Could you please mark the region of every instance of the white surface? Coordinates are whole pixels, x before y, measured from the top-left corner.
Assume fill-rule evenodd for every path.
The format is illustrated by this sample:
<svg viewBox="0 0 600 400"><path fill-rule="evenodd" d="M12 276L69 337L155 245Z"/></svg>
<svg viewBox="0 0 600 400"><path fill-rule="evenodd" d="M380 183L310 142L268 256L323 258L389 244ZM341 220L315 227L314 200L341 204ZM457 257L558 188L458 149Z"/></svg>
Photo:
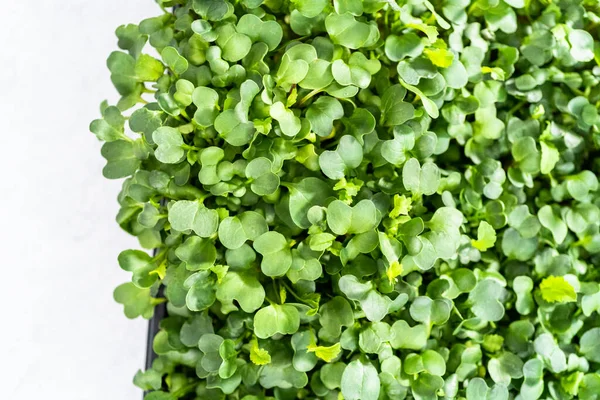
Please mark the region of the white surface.
<svg viewBox="0 0 600 400"><path fill-rule="evenodd" d="M88 130L89 121L99 116L98 105L102 99L117 100L104 61L116 46L115 27L159 14L160 10L152 0L43 0L2 2L0 69L0 190L2 209L0 238L2 259L0 337L2 344L0 368L1 398L8 400L50 399L73 400L141 400L141 392L131 384L136 370L143 367L147 326L145 320L128 321L112 298L113 288L129 279L128 274L119 269L115 259L121 250L137 246L137 242L120 230L114 219L120 182L105 180L100 173L104 163L99 153L100 145Z"/></svg>

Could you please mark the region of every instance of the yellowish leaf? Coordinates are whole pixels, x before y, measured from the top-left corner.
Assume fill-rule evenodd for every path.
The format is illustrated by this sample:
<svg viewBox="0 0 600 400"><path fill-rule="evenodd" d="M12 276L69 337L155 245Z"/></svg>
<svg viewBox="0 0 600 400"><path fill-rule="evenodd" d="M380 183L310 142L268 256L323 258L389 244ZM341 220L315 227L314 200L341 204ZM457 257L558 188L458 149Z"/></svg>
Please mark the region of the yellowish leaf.
<svg viewBox="0 0 600 400"><path fill-rule="evenodd" d="M394 197L394 208L390 211L389 216L394 219L402 215L407 215L412 208L412 200L403 195L396 194Z"/></svg>
<svg viewBox="0 0 600 400"><path fill-rule="evenodd" d="M287 298L287 292L285 288L283 287L280 288L280 294L279 292L281 304L285 303Z"/></svg>
<svg viewBox="0 0 600 400"><path fill-rule="evenodd" d="M157 274L161 280L165 278L166 274L166 263L164 262L160 264L159 267L149 273L150 274Z"/></svg>
<svg viewBox="0 0 600 400"><path fill-rule="evenodd" d="M271 357L268 351L259 347L258 345L258 341L255 339L251 341L250 356L250 361L256 365L265 365L271 363Z"/></svg>
<svg viewBox="0 0 600 400"><path fill-rule="evenodd" d="M401 263L397 261L394 261L389 267L386 272L386 276L388 277L390 284L393 284L396 280L397 277L401 275L403 271L403 267Z"/></svg>
<svg viewBox="0 0 600 400"><path fill-rule="evenodd" d="M314 344L310 344L307 348L307 352L314 352L317 357L324 361L329 362L333 361L337 357L341 351L341 347L340 343L337 343L329 347L323 346L318 346Z"/></svg>
<svg viewBox="0 0 600 400"><path fill-rule="evenodd" d="M450 51L446 49L440 48L432 48L428 49L424 49L424 53L434 65L443 68L447 68L451 65L454 58L454 54Z"/></svg>
<svg viewBox="0 0 600 400"><path fill-rule="evenodd" d="M482 221L479 226L477 235L478 239L477 240L471 239L471 245L481 251L485 251L490 248L493 247L496 241L496 233L492 226L488 223L486 221Z"/></svg>
<svg viewBox="0 0 600 400"><path fill-rule="evenodd" d="M564 277L560 276L551 276L546 278L541 282L539 287L541 291L542 298L548 302L558 302L562 303L567 302L574 302L578 299L575 290L570 283L566 281Z"/></svg>

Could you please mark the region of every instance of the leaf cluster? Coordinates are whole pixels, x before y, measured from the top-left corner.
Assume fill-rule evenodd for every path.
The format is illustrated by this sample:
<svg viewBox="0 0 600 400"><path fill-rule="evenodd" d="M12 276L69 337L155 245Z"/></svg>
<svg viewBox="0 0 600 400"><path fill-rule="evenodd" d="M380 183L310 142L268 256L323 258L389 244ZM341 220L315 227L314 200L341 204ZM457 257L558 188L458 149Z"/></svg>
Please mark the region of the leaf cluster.
<svg viewBox="0 0 600 400"><path fill-rule="evenodd" d="M101 115L89 128L101 141L107 179L125 178L119 198L118 225L138 238L142 248L157 251L125 250L117 262L133 279L117 288L114 295L129 317L152 317L154 306L166 301L168 313L153 344L158 357L150 369L136 374L135 384L150 392L145 400L279 400L298 399L355 400L516 399L593 400L600 394L600 206L598 175L600 171L600 9L596 0L160 0L162 15L117 28L119 49L107 59L112 81L121 98L116 105L101 104Z"/></svg>

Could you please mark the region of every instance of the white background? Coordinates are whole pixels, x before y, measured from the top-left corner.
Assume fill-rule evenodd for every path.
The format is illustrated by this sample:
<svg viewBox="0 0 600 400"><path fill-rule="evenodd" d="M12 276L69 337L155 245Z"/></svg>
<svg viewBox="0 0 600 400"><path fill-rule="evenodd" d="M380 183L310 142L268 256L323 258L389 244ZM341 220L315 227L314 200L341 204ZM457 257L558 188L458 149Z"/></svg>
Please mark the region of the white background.
<svg viewBox="0 0 600 400"><path fill-rule="evenodd" d="M137 242L119 229L114 219L120 182L105 180L100 173L104 163L99 153L100 144L88 130L89 121L99 117L98 106L101 100L117 101L104 61L116 47L115 27L133 22L161 13L153 0L38 0L34 1L1 1L0 45L0 150L1 242L0 331L0 370L1 398L8 400L60 399L65 400L141 400L141 392L132 385L132 377L145 361L146 320L127 320L112 298L113 288L130 278L119 268L115 260L122 249L137 247Z"/></svg>

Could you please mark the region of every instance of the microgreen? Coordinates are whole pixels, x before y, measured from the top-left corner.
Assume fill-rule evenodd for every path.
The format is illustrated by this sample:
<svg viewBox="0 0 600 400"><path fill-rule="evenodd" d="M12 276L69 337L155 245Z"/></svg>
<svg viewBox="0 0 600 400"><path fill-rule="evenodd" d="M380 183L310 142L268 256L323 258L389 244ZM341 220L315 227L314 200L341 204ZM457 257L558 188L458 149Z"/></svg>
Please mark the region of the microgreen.
<svg viewBox="0 0 600 400"><path fill-rule="evenodd" d="M159 16L117 28L119 50L111 53L106 64L120 99L115 105L102 104L100 116L89 128L103 143L104 177L124 180L119 200L118 225L138 238L142 248L121 252L117 264L132 277L113 294L128 318L151 318L157 304L166 303L168 312L152 345L157 358L148 370L137 374L133 382L149 392L145 400L286 400L290 399L363 400L597 399L600 388L600 204L598 176L600 172L600 8L595 0L176 0L157 0L163 11Z"/></svg>

